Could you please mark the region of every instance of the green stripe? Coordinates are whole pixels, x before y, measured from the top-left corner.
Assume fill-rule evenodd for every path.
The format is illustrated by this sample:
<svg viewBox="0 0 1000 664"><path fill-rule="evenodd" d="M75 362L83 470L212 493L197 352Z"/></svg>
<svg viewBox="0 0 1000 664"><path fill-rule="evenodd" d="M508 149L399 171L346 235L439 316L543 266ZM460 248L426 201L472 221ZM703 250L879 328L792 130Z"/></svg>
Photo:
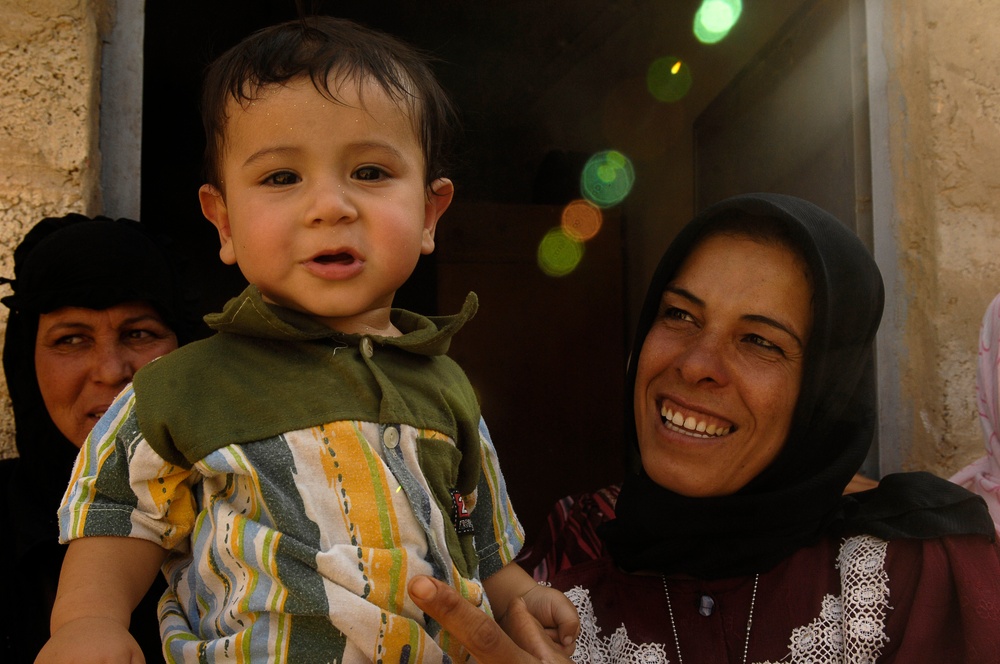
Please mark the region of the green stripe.
<svg viewBox="0 0 1000 664"><path fill-rule="evenodd" d="M382 470L383 464L381 458L376 457L370 445L362 443L361 448L366 460L373 488L373 495L376 503L382 538L382 546L390 549L393 545L393 533L389 516L390 504L390 499L382 490L384 476ZM356 422L353 428L361 441L366 441Z"/></svg>

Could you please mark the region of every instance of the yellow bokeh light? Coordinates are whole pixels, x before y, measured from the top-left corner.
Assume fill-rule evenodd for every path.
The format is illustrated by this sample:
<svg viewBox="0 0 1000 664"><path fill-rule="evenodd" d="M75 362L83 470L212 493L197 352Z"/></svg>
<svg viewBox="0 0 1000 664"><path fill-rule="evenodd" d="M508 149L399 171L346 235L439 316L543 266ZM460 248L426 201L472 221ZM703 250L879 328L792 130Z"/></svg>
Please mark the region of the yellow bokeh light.
<svg viewBox="0 0 1000 664"><path fill-rule="evenodd" d="M557 227L546 233L539 245L537 257L539 267L546 275L556 277L566 276L576 269L583 257L584 248L582 243L567 235L562 229Z"/></svg>

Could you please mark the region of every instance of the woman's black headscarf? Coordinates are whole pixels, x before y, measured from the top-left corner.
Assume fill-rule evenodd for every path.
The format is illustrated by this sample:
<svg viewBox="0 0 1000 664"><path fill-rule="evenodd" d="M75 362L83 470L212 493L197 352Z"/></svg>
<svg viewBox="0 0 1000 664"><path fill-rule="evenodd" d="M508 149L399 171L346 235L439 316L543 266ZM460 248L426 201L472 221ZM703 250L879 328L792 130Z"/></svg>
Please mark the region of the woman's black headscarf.
<svg viewBox="0 0 1000 664"><path fill-rule="evenodd" d="M0 299L9 309L3 352L3 367L14 413L17 459L4 461L0 468L0 508L7 536L3 558L9 576L30 575L21 585L22 596L13 604L24 629L31 633L14 634L15 645L30 656L29 642L47 638L48 606L44 606L43 595L54 590L64 548L58 545L57 508L68 484L78 450L58 429L47 412L39 387L34 362L39 316L68 305L101 310L126 302L145 301L153 306L183 345L203 332L182 294L176 262L164 244L135 221L69 214L63 217L43 219L32 228L14 251L14 278L0 280L11 285L12 293ZM45 631L40 636L31 630L36 626Z"/></svg>
<svg viewBox="0 0 1000 664"><path fill-rule="evenodd" d="M707 209L682 229L663 256L652 279L640 315L626 379L628 394L634 389L638 354L657 313L663 292L694 247L721 222L731 229L743 218L764 218L779 226L799 250L811 273L813 290L813 324L805 355L802 383L787 442L775 460L743 488L730 496L696 498L684 497L654 483L637 463L629 464L638 469L626 478L616 506L617 518L601 531L617 564L627 571L648 570L717 579L767 570L795 550L818 540L825 533L867 533L888 539L899 537L934 537L949 534L995 532L984 505L974 495L925 472L886 476L877 489L844 497L843 491L866 457L874 435L877 417L873 343L883 309L883 281L873 258L856 235L830 214L804 200L778 194L754 194L730 198ZM637 460L638 448L632 403L628 400L626 449Z"/></svg>

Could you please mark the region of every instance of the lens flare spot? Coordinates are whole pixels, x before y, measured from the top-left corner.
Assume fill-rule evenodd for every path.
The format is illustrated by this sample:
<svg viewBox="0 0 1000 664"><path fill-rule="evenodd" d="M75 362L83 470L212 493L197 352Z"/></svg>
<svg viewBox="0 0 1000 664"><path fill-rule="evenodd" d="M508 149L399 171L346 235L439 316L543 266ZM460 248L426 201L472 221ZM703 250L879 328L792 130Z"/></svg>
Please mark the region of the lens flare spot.
<svg viewBox="0 0 1000 664"><path fill-rule="evenodd" d="M742 12L742 0L705 0L695 14L693 30L696 37L703 43L709 44L718 42L726 36L738 20Z"/></svg>
<svg viewBox="0 0 1000 664"><path fill-rule="evenodd" d="M676 102L683 98L691 88L692 82L692 75L687 63L675 57L663 57L654 61L647 70L647 88L654 98L663 102Z"/></svg>
<svg viewBox="0 0 1000 664"><path fill-rule="evenodd" d="M619 151L612 150L597 153L588 160L583 169L581 176L581 195L590 202L599 207L609 207L621 203L630 192L635 180L634 169L629 159Z"/></svg>
<svg viewBox="0 0 1000 664"><path fill-rule="evenodd" d="M561 228L567 236L579 242L585 242L594 238L600 230L603 223L603 216L600 209L591 202L584 200L575 200L566 205L561 216Z"/></svg>
<svg viewBox="0 0 1000 664"><path fill-rule="evenodd" d="M566 276L575 270L582 259L584 251L583 244L569 236L560 228L555 228L548 231L539 244L537 259L539 267L546 275L556 277Z"/></svg>

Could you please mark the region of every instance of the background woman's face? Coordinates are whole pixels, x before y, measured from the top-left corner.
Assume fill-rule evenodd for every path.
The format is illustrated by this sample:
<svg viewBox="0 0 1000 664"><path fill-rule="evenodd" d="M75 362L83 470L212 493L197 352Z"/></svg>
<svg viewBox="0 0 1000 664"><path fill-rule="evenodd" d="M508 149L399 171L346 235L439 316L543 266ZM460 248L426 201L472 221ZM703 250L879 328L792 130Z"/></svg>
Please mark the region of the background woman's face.
<svg viewBox="0 0 1000 664"><path fill-rule="evenodd" d="M804 262L788 248L743 237L720 235L707 238L692 251L662 296L660 310L644 342L638 359L634 398L634 413L643 468L655 483L688 496L721 496L738 491L773 461L786 441L801 383L804 353L812 323L811 292Z"/></svg>
<svg viewBox="0 0 1000 664"><path fill-rule="evenodd" d="M177 338L153 307L143 302L123 303L103 310L74 307L65 307L40 316L35 348L35 365L38 383L47 411L60 432L77 447L81 446L97 421L138 369L157 357L177 348Z"/></svg>

